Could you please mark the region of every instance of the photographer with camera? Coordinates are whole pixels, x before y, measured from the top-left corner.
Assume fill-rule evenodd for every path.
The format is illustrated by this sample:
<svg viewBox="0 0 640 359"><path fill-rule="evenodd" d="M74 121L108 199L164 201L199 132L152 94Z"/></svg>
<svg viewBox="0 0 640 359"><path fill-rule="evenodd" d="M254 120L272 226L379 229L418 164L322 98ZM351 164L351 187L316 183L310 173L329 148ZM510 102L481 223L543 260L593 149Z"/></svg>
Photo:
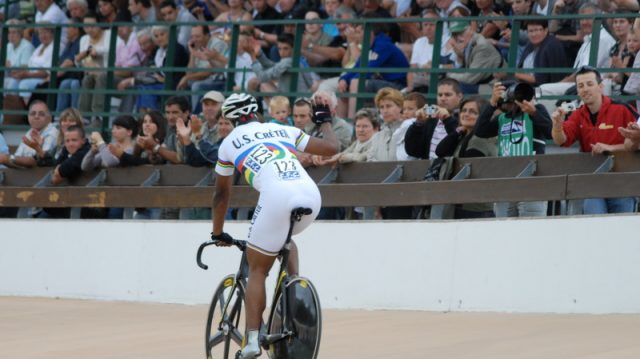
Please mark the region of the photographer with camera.
<svg viewBox="0 0 640 359"><path fill-rule="evenodd" d="M576 88L583 105L568 115L563 108L558 108L552 115L553 125L552 136L555 143L564 147L570 147L574 142L579 141L581 152L590 152L595 155L619 151L625 151L625 138L619 128L626 129L631 123L635 123L638 115L629 105L612 101L608 96L603 95L602 77L596 69L585 65L577 71L575 75ZM584 201L583 209L585 214L622 213L634 212L635 198L624 198L588 199Z"/></svg>
<svg viewBox="0 0 640 359"><path fill-rule="evenodd" d="M551 138L551 119L545 107L540 104L536 104L534 99L535 91L532 86L525 83L504 84L496 81L489 103L481 111L475 129L475 135L482 138L488 138L498 136L498 157L527 156L545 153L546 140ZM545 216L547 212L547 201L540 202L514 202L505 207L499 206L495 207L497 217Z"/></svg>
<svg viewBox="0 0 640 359"><path fill-rule="evenodd" d="M292 109L293 125L303 131L312 137L322 138L326 138L326 127L322 126L322 123L316 122L320 116L330 123L332 131L331 138L331 142L335 144L337 151L341 151L350 144L353 130L351 125L344 120L334 116L334 105L337 101L334 102L331 96L325 96L316 94L311 98L302 97L295 99ZM303 153L299 153L298 159L305 168L314 165L314 162L311 155Z"/></svg>
<svg viewBox="0 0 640 359"><path fill-rule="evenodd" d="M459 107L463 97L462 91L459 82L453 79L446 78L438 81L437 94L437 105L428 105L416 112L416 121L406 131L404 144L406 153L410 156L422 159L437 159L436 148L440 141L449 134L454 133L458 125L458 117Z"/></svg>

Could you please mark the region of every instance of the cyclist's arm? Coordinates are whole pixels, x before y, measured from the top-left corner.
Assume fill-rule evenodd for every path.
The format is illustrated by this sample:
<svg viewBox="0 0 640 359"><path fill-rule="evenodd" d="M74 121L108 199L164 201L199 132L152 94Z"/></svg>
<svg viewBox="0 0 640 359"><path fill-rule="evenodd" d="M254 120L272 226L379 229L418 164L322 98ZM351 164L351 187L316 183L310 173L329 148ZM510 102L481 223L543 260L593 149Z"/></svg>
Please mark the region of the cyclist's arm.
<svg viewBox="0 0 640 359"><path fill-rule="evenodd" d="M224 219L228 208L232 185L233 176L228 176L216 175L215 190L213 201L213 229L212 231L214 235L220 235L223 231Z"/></svg>
<svg viewBox="0 0 640 359"><path fill-rule="evenodd" d="M324 122L320 127L320 131L322 132L323 138L311 137L307 145L304 150L305 152L317 155L327 156L331 156L337 153L340 145L338 141L332 126L331 122Z"/></svg>

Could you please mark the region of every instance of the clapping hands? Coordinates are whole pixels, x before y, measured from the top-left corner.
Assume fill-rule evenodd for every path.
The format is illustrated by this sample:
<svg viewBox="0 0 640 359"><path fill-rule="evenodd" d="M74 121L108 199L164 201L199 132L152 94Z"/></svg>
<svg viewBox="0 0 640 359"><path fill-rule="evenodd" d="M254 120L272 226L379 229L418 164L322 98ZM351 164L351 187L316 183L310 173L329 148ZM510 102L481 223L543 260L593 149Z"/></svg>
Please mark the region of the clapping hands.
<svg viewBox="0 0 640 359"><path fill-rule="evenodd" d="M637 122L635 122L628 123L627 128L621 127L618 128L619 133L626 139L630 140L633 144L637 146L640 145L640 127Z"/></svg>
<svg viewBox="0 0 640 359"><path fill-rule="evenodd" d="M153 137L149 135L145 136L146 135L139 135L136 140L136 141L138 145L139 146L146 151L152 151L156 144L158 144L158 143Z"/></svg>
<svg viewBox="0 0 640 359"><path fill-rule="evenodd" d="M32 129L29 136L26 136L26 135L22 137L22 142L29 147L37 151L41 149L44 142L44 140L41 135L39 131L35 129Z"/></svg>
<svg viewBox="0 0 640 359"><path fill-rule="evenodd" d="M109 151L116 157L119 158L121 158L124 153L124 151L123 147L119 144L114 143L110 143L108 146Z"/></svg>

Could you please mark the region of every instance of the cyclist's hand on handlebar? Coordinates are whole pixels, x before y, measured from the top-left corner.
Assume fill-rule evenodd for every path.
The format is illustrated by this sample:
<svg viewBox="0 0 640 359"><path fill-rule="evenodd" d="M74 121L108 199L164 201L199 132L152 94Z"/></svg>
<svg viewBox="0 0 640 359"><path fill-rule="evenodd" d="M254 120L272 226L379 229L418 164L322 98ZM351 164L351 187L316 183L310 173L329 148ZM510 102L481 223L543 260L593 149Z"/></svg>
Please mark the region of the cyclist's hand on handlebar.
<svg viewBox="0 0 640 359"><path fill-rule="evenodd" d="M211 235L211 239L216 242L215 246L229 246L232 244L233 238L228 234L224 232L218 235L215 235L212 231Z"/></svg>

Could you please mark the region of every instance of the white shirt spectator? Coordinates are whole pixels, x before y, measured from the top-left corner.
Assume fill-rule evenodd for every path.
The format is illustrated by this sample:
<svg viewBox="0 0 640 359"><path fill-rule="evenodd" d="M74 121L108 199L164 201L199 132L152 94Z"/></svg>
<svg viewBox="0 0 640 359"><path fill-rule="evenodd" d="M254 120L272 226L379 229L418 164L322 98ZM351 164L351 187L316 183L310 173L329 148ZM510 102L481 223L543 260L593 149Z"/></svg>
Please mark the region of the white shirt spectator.
<svg viewBox="0 0 640 359"><path fill-rule="evenodd" d="M598 47L597 68L606 68L610 67L609 49L615 44L615 40L603 27L600 31L600 41ZM591 50L592 33L584 36L584 41L577 54L574 64L574 68L578 69L583 66L589 65L589 58Z"/></svg>
<svg viewBox="0 0 640 359"><path fill-rule="evenodd" d="M417 159L416 157L410 156L406 153L404 142L405 144L405 136L408 129L416 120L415 118L411 118L403 121L398 129L393 133L392 137L392 141L396 146L396 157L398 161L405 161Z"/></svg>
<svg viewBox="0 0 640 359"><path fill-rule="evenodd" d="M61 9L54 1L47 9L44 13L37 11L35 17L35 22L37 23L46 22L54 24L68 24L69 20L65 13ZM60 40L60 54L66 46L67 41L66 28L63 27Z"/></svg>
<svg viewBox="0 0 640 359"><path fill-rule="evenodd" d="M162 68L164 63L165 58L167 53L167 49L165 48L158 48L155 55L154 60L155 67L160 68Z"/></svg>
<svg viewBox="0 0 640 359"><path fill-rule="evenodd" d="M43 140L42 150L45 152L53 152L56 145L59 131L54 124L50 123L49 125L42 130L40 134ZM32 157L36 155L36 151L27 145L22 141L15 152L15 156L20 157ZM31 140L31 130L29 130L26 135Z"/></svg>
<svg viewBox="0 0 640 359"><path fill-rule="evenodd" d="M18 66L26 66L28 63L31 56L34 51L34 47L30 42L23 38L19 43L18 47L14 47L14 46L10 41L7 45L7 55L6 60L10 62L11 66L15 67Z"/></svg>
<svg viewBox="0 0 640 359"><path fill-rule="evenodd" d="M108 56L110 37L110 30L105 30L99 42L95 44L91 44L95 50L97 55L94 61L96 66L92 66L89 64L84 65L90 67L107 67L108 63ZM87 51L90 44L90 38L88 34L81 36L79 48L80 53ZM123 43L119 36L116 42L117 46ZM86 63L92 57L88 57L82 62Z"/></svg>
<svg viewBox="0 0 640 359"><path fill-rule="evenodd" d="M412 49L412 53L410 61L410 65L414 65L418 68L422 68L426 64L432 61L434 45L429 42L428 37L424 36L417 39L414 43ZM429 85L429 72L425 71L413 73L413 88Z"/></svg>
<svg viewBox="0 0 640 359"><path fill-rule="evenodd" d="M34 51L28 62L28 67L51 67L52 65L53 43L45 47L41 43Z"/></svg>
<svg viewBox="0 0 640 359"><path fill-rule="evenodd" d="M433 44L431 44L426 36L418 38L413 45L411 58L410 63L412 65L417 65L420 67L428 62L432 61L433 49Z"/></svg>
<svg viewBox="0 0 640 359"><path fill-rule="evenodd" d="M243 69L247 69L247 72L240 71L236 72L234 76L235 84L238 86L245 86L240 88L247 89L249 81L257 76L252 70L252 60L250 54L246 52L237 56L236 61L236 69L240 70Z"/></svg>

